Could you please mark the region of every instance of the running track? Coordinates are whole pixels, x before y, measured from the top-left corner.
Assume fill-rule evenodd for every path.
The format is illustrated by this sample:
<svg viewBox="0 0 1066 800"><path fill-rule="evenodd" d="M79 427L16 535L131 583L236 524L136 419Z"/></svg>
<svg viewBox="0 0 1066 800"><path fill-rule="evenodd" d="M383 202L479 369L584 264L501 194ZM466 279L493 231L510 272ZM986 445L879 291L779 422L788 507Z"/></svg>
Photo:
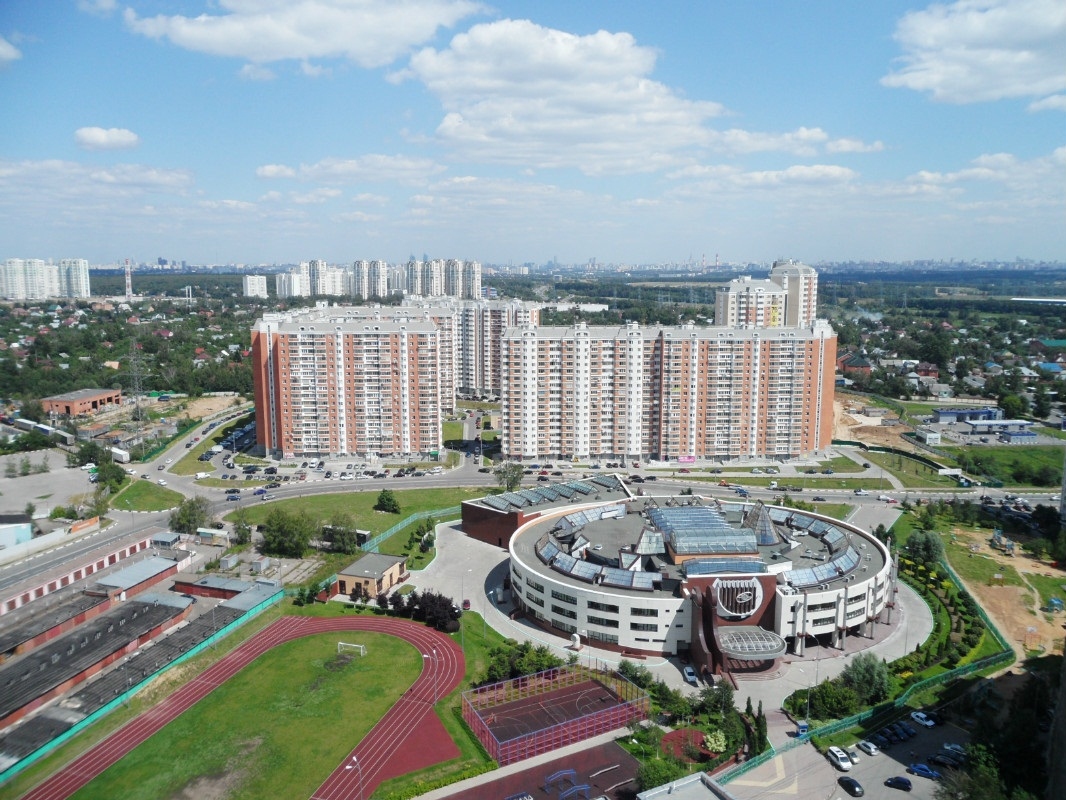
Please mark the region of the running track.
<svg viewBox="0 0 1066 800"><path fill-rule="evenodd" d="M362 800L369 797L380 781L380 773L393 752L404 747L417 747L420 723L433 713L433 702L459 686L466 668L460 648L442 633L410 621L376 617L339 617L333 618L283 617L243 644L157 705L134 719L24 795L24 800L64 800L268 650L288 641L315 634L352 631L371 631L395 636L414 645L424 656L422 672L409 689L312 795L312 800Z"/></svg>

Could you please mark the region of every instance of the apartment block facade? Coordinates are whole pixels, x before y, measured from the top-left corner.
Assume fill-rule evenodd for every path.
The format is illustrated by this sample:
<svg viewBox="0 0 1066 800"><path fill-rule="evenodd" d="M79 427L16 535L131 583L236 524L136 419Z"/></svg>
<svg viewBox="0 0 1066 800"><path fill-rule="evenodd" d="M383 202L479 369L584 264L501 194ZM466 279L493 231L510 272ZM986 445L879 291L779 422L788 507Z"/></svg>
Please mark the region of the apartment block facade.
<svg viewBox="0 0 1066 800"><path fill-rule="evenodd" d="M268 298L268 292L267 279L265 275L245 275L243 278L243 295L247 297Z"/></svg>
<svg viewBox="0 0 1066 800"><path fill-rule="evenodd" d="M11 258L0 264L0 297L12 300L36 300L65 297L74 298L88 298L90 294L89 265L86 259L62 259L57 263L36 259L25 259Z"/></svg>
<svg viewBox="0 0 1066 800"><path fill-rule="evenodd" d="M503 336L501 364L502 450L504 457L518 460L607 458L644 459L681 462L768 457L796 457L831 445L836 334L826 322L819 320L804 328L700 327L689 325L645 329L633 322L623 327L601 327L511 328Z"/></svg>
<svg viewBox="0 0 1066 800"><path fill-rule="evenodd" d="M817 306L817 273L812 267L792 261L777 261L766 279L754 279L749 276L738 277L716 292L715 325L731 327L807 327L815 321Z"/></svg>
<svg viewBox="0 0 1066 800"><path fill-rule="evenodd" d="M266 453L278 458L349 455L371 458L379 456L430 455L441 448L442 397L441 392L440 335L436 324L427 320L394 321L358 319L322 306L309 312L265 315L252 330L253 371L258 444Z"/></svg>

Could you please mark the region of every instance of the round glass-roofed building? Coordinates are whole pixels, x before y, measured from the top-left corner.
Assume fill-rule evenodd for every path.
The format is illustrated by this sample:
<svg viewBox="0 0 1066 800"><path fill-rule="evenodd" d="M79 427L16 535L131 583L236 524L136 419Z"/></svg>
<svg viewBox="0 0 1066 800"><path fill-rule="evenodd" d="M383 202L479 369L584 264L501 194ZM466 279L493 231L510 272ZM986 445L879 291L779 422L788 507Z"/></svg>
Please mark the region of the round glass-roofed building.
<svg viewBox="0 0 1066 800"><path fill-rule="evenodd" d="M463 503L463 528L468 535L510 549L509 580L513 602L532 622L561 637L631 654L679 655L690 659L705 673L762 671L788 651L801 654L810 636L841 647L846 636L869 636L891 597L893 573L889 550L871 534L841 521L792 508L696 496L666 497L634 496L616 475L598 475L587 480L541 486Z"/></svg>

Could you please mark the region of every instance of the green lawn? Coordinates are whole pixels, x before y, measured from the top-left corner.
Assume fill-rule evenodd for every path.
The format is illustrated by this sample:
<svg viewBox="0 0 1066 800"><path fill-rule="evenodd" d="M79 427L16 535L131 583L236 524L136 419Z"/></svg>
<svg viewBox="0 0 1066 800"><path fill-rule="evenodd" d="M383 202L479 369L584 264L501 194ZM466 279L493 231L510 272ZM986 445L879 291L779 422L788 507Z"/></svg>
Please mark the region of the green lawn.
<svg viewBox="0 0 1066 800"><path fill-rule="evenodd" d="M943 535L946 556L949 563L962 579L974 585L990 585L994 574L1002 575L1004 585L1014 585L1021 586L1025 585L1022 577L1015 568L1009 565L1003 565L980 553L972 554L964 545L951 542L949 535Z"/></svg>
<svg viewBox="0 0 1066 800"><path fill-rule="evenodd" d="M207 794L196 781L203 779L209 785L224 778L230 787L227 798L307 797L414 681L423 667L418 649L392 636L362 632L306 637L274 648L189 710L73 796L77 798L122 798L130 800ZM336 641L350 639L367 646L367 654L342 665L336 661Z"/></svg>
<svg viewBox="0 0 1066 800"><path fill-rule="evenodd" d="M894 476L903 484L904 488L918 488L957 487L957 483L952 477L939 475L937 471L920 462L898 454L879 452L869 452L865 454L868 461L881 467Z"/></svg>
<svg viewBox="0 0 1066 800"><path fill-rule="evenodd" d="M1064 452L1063 446L1049 445L1027 445L1023 447L1013 446L990 446L944 447L946 451L953 454L965 454L980 463L987 474L1003 481L1004 486L1021 486L1032 485L1031 481L1020 482L1013 474L1015 465L1023 466L1027 474L1032 475L1043 469L1048 473L1049 481L1045 484L1050 487L1056 487L1061 483Z"/></svg>
<svg viewBox="0 0 1066 800"><path fill-rule="evenodd" d="M454 488L450 489L427 489L393 490L401 508L401 514L390 514L373 510L380 490L355 491L348 493L338 493L286 499L267 504L253 505L245 509L249 523L254 525L264 522L271 509L279 506L291 513L304 511L314 519L326 521L338 513L350 514L355 520L357 527L370 531L375 535L383 532L411 514L456 506L463 500L480 497L486 493L486 488ZM232 521L233 513L227 515L227 520Z"/></svg>
<svg viewBox="0 0 1066 800"><path fill-rule="evenodd" d="M1062 430L1059 428L1043 425L1034 426L1033 430L1039 435L1043 435L1066 440L1066 431Z"/></svg>
<svg viewBox="0 0 1066 800"><path fill-rule="evenodd" d="M174 508L180 505L184 498L182 494L169 488L159 486L152 481L140 479L135 479L111 500L111 507L116 510L125 511L161 511Z"/></svg>

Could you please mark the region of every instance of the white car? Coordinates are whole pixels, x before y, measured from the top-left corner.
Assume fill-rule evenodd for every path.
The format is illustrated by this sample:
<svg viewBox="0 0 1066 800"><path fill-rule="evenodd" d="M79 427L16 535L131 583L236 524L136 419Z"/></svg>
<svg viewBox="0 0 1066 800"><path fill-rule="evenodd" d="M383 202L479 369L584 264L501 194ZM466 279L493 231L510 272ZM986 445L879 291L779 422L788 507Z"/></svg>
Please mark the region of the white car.
<svg viewBox="0 0 1066 800"><path fill-rule="evenodd" d="M160 486L166 486L167 484L166 480L162 479L158 479L156 483Z"/></svg>
<svg viewBox="0 0 1066 800"><path fill-rule="evenodd" d="M919 725L923 727L930 728L934 727L936 723L924 713L920 711L915 711L910 714L912 720Z"/></svg>
<svg viewBox="0 0 1066 800"><path fill-rule="evenodd" d="M849 771L852 767L852 762L844 751L837 747L831 745L826 752L826 757L833 766L842 771Z"/></svg>
<svg viewBox="0 0 1066 800"><path fill-rule="evenodd" d="M857 743L856 747L871 756L877 755L880 751L876 744L866 740L862 740Z"/></svg>

